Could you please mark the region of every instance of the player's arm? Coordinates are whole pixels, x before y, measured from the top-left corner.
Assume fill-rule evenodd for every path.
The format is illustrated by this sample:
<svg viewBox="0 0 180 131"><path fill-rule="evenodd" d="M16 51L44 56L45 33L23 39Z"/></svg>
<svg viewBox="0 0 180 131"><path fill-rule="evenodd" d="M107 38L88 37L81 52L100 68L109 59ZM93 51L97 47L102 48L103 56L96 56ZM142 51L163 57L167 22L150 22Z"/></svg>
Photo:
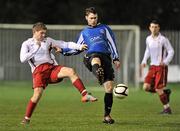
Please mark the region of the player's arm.
<svg viewBox="0 0 180 131"><path fill-rule="evenodd" d="M150 56L150 52L148 47L147 40L146 41L146 47L143 59L140 66L140 76L142 76L143 69L145 68L147 64L147 60L148 60Z"/></svg>
<svg viewBox="0 0 180 131"><path fill-rule="evenodd" d="M148 58L150 57L150 53L148 48L146 46L146 48L143 59L141 63L142 67L145 67L147 63Z"/></svg>
<svg viewBox="0 0 180 131"><path fill-rule="evenodd" d="M172 46L171 45L170 41L166 38L166 42L164 42L164 46L167 51L167 56L163 61L164 64L167 65L169 64L172 59L174 55L174 50ZM162 51L162 53L163 53L163 52Z"/></svg>
<svg viewBox="0 0 180 131"><path fill-rule="evenodd" d="M40 46L39 44L35 44L34 46L36 46L32 49L34 50L29 50L28 45L27 44L29 43L24 42L21 47L20 54L20 61L23 63L29 60L33 57L34 57L37 51L39 50Z"/></svg>
<svg viewBox="0 0 180 131"><path fill-rule="evenodd" d="M106 28L106 36L108 40L108 44L109 44L112 56L113 62L115 64L116 68L120 68L120 64L119 55L117 48L117 47L115 39L114 34L111 29L107 26L106 26L105 30Z"/></svg>
<svg viewBox="0 0 180 131"><path fill-rule="evenodd" d="M150 55L150 51L148 43L148 40L146 38L146 47L145 51L144 56L141 63L142 67L145 67L147 63L148 58L149 60Z"/></svg>
<svg viewBox="0 0 180 131"><path fill-rule="evenodd" d="M76 55L84 51L84 50L88 50L86 49L88 48L86 44L79 45L73 42L66 42L62 41L60 42L63 46L60 45L61 49L62 47L61 52L62 54L67 56L70 55Z"/></svg>
<svg viewBox="0 0 180 131"><path fill-rule="evenodd" d="M61 49L66 48L72 49L81 50L79 51L86 49L87 49L87 45L79 44L78 44L74 42L70 42L72 41L68 42L61 40L55 40L51 38L47 38L48 43L52 44L51 45L51 46L56 47L63 48Z"/></svg>
<svg viewBox="0 0 180 131"><path fill-rule="evenodd" d="M67 48L63 48L61 53L65 56L76 55L80 54L82 51L83 53L83 51L88 49L88 46L85 44L83 44L81 50L73 49Z"/></svg>
<svg viewBox="0 0 180 131"><path fill-rule="evenodd" d="M82 34L80 34L79 39L78 37L77 43L72 42L74 43L72 44L76 47L76 46L81 48L78 49L78 48L72 48L68 46L64 47L62 50L62 54L66 56L75 55L79 54L79 53L83 52L83 51L88 49L88 47L84 42Z"/></svg>
<svg viewBox="0 0 180 131"><path fill-rule="evenodd" d="M115 39L114 34L111 29L107 26L105 26L107 41L108 39L108 44L110 47L111 52L113 60L114 61L118 61L119 59L119 54L117 48Z"/></svg>

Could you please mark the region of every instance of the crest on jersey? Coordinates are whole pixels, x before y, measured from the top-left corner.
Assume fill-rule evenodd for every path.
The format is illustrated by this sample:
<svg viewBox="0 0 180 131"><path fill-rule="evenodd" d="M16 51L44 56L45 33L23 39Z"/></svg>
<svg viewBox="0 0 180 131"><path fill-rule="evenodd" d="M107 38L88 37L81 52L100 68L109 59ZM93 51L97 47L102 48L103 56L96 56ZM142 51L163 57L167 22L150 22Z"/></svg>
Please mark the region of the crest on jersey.
<svg viewBox="0 0 180 131"><path fill-rule="evenodd" d="M105 30L104 29L100 29L100 33L103 34L105 34Z"/></svg>

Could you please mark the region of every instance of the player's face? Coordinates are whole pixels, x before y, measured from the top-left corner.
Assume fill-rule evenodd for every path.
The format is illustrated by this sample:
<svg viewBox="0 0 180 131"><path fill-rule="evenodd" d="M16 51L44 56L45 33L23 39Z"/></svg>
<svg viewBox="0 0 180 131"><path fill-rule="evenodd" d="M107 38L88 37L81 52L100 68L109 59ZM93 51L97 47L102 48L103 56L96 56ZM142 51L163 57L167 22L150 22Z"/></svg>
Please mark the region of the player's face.
<svg viewBox="0 0 180 131"><path fill-rule="evenodd" d="M97 14L89 13L86 17L87 22L89 26L96 26L97 24L98 19L98 15Z"/></svg>
<svg viewBox="0 0 180 131"><path fill-rule="evenodd" d="M46 32L48 31L45 30L38 30L40 31L35 31L33 35L34 38L38 41L43 41L46 36Z"/></svg>
<svg viewBox="0 0 180 131"><path fill-rule="evenodd" d="M159 24L157 24L151 23L149 27L150 31L151 31L152 35L158 35L160 29Z"/></svg>

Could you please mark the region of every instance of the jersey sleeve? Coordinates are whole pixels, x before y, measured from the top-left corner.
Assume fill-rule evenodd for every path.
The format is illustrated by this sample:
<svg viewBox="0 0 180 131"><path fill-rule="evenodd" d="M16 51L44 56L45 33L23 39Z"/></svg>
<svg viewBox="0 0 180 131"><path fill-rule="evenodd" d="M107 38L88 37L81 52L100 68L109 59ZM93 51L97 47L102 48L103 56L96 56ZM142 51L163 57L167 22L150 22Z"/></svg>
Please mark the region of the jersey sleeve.
<svg viewBox="0 0 180 131"><path fill-rule="evenodd" d="M147 61L150 56L150 51L149 51L147 39L146 40L146 47L143 59L141 63L142 64L147 64Z"/></svg>
<svg viewBox="0 0 180 131"><path fill-rule="evenodd" d="M51 46L56 46L63 49L63 48L67 48L72 49L81 50L81 45L74 43L76 42L69 41L71 42L66 42L62 40L55 40L51 38L48 38L49 43L53 45Z"/></svg>
<svg viewBox="0 0 180 131"><path fill-rule="evenodd" d="M63 55L68 56L73 55L77 55L81 53L82 52L84 52L76 49L64 48L63 47L62 53ZM83 37L82 32L81 32L77 40L77 43L75 44L80 45L84 44L84 40Z"/></svg>
<svg viewBox="0 0 180 131"><path fill-rule="evenodd" d="M174 55L174 50L172 46L171 45L170 41L166 38L165 37L164 47L165 47L167 51L167 55L163 61L164 64L168 65L171 61Z"/></svg>
<svg viewBox="0 0 180 131"><path fill-rule="evenodd" d="M119 60L119 53L118 52L116 43L114 34L111 29L107 26L105 26L107 41L108 39L108 45L109 45L113 60L113 61L118 60Z"/></svg>
<svg viewBox="0 0 180 131"><path fill-rule="evenodd" d="M33 57L34 57L36 53L39 49L40 47L37 45L33 45L36 47L32 50L31 51L28 47L28 45L27 40L25 43L24 41L21 47L20 54L20 61L23 63L29 60Z"/></svg>

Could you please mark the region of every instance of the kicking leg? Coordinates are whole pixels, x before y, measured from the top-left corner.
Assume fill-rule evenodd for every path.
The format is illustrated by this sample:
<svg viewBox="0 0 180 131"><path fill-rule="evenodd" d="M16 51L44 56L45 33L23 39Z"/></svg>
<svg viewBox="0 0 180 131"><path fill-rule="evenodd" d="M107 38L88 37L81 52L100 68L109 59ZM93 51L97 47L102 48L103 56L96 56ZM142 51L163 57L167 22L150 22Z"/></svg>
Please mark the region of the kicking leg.
<svg viewBox="0 0 180 131"><path fill-rule="evenodd" d="M104 71L101 65L101 62L99 58L98 57L94 57L91 62L92 67L92 71L94 75L95 75L98 80L98 81L101 86L104 82Z"/></svg>
<svg viewBox="0 0 180 131"><path fill-rule="evenodd" d="M66 77L70 78L71 81L74 86L75 87L76 87L81 94L82 96L82 102L87 102L91 101L92 102L97 101L97 98L96 98L89 94L88 93L83 83L74 70L74 69L67 67L62 67L59 73L58 74L58 78L64 78Z"/></svg>

